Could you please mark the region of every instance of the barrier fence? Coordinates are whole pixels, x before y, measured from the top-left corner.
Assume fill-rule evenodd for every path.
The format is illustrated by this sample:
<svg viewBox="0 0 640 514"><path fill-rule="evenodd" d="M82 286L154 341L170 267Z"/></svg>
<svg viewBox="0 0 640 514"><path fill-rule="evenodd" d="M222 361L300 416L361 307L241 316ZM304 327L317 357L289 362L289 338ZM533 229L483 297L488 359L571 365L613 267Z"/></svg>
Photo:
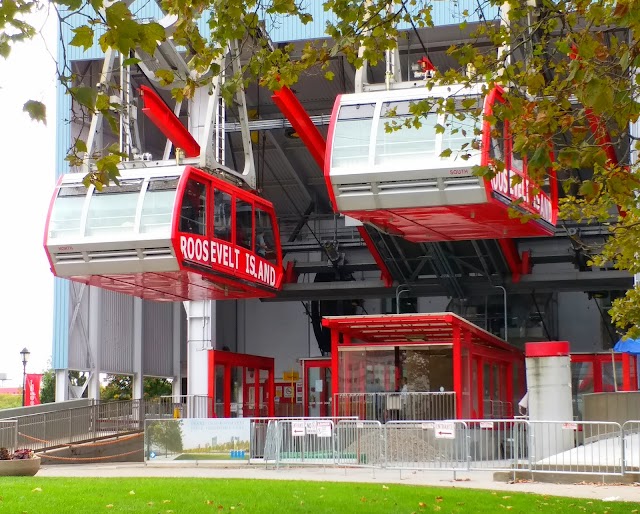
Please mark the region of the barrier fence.
<svg viewBox="0 0 640 514"><path fill-rule="evenodd" d="M622 425L612 422L583 422L531 421L523 419L392 421L383 424L376 420L338 419L272 419L267 421L251 420L251 454L253 459L276 465L326 465L414 470L487 471L529 472L533 475L544 472L598 475L620 475L640 472L640 421L629 421Z"/></svg>
<svg viewBox="0 0 640 514"><path fill-rule="evenodd" d="M355 416L363 420L373 420L381 422L404 420L443 420L455 418L456 414L456 399L455 392L408 392L384 393L338 393L334 395L337 416Z"/></svg>

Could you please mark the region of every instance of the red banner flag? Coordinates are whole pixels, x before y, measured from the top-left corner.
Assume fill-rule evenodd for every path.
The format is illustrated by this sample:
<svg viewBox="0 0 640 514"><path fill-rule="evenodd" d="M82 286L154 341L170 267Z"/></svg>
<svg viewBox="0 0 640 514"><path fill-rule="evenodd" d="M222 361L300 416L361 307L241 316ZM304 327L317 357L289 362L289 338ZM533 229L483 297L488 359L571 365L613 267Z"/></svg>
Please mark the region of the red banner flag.
<svg viewBox="0 0 640 514"><path fill-rule="evenodd" d="M42 374L27 374L25 381L25 405L27 406L40 405L40 391L42 376Z"/></svg>

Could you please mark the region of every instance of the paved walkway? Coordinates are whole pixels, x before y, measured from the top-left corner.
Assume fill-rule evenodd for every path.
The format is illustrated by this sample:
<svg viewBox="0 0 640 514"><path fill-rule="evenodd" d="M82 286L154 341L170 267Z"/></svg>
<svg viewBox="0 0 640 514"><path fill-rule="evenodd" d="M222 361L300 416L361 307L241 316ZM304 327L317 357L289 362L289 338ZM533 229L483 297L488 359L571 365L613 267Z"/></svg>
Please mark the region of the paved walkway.
<svg viewBox="0 0 640 514"><path fill-rule="evenodd" d="M262 465L234 464L196 464L192 462L183 464L167 463L145 465L140 463L62 465L42 466L37 476L48 477L172 477L267 479L346 482L369 482L385 484L425 485L441 487L452 487L486 489L503 492L526 492L559 496L587 498L598 500L608 500L640 502L640 485L601 485L594 482L574 485L533 482L504 483L494 482L492 472L477 471L470 473L457 473L454 480L453 473L448 471L404 471L380 469L302 467L274 469L267 469Z"/></svg>

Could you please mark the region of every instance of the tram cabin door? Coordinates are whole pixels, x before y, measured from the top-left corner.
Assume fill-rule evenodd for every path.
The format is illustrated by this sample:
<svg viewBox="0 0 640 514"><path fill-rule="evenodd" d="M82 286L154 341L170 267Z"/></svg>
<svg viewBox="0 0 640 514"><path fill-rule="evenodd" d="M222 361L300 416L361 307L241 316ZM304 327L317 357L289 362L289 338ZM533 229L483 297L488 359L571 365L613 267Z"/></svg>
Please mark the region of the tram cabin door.
<svg viewBox="0 0 640 514"><path fill-rule="evenodd" d="M301 359L303 364L304 417L329 417L332 411L331 370L331 358L310 358L308 359Z"/></svg>

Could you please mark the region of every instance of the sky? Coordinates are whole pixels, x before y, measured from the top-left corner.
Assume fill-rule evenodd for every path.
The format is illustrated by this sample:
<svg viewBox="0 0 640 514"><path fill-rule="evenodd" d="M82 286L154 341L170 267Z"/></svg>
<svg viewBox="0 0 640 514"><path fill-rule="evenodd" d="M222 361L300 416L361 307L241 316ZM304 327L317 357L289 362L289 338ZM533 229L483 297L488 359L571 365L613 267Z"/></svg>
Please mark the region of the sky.
<svg viewBox="0 0 640 514"><path fill-rule="evenodd" d="M22 361L20 352L25 346L31 353L26 372L38 373L46 369L51 358L53 314L53 278L43 246L44 227L48 206L55 184L55 96L56 82L54 57L56 53L56 20L41 13L30 20L33 26L44 29L33 41L15 45L7 61L0 56L0 232L2 240L0 247L0 273L2 288L0 299L0 374L6 373L10 380L0 384L0 388L20 386L22 382ZM23 104L30 99L42 101L47 105L48 125L31 121L27 113L22 111Z"/></svg>

